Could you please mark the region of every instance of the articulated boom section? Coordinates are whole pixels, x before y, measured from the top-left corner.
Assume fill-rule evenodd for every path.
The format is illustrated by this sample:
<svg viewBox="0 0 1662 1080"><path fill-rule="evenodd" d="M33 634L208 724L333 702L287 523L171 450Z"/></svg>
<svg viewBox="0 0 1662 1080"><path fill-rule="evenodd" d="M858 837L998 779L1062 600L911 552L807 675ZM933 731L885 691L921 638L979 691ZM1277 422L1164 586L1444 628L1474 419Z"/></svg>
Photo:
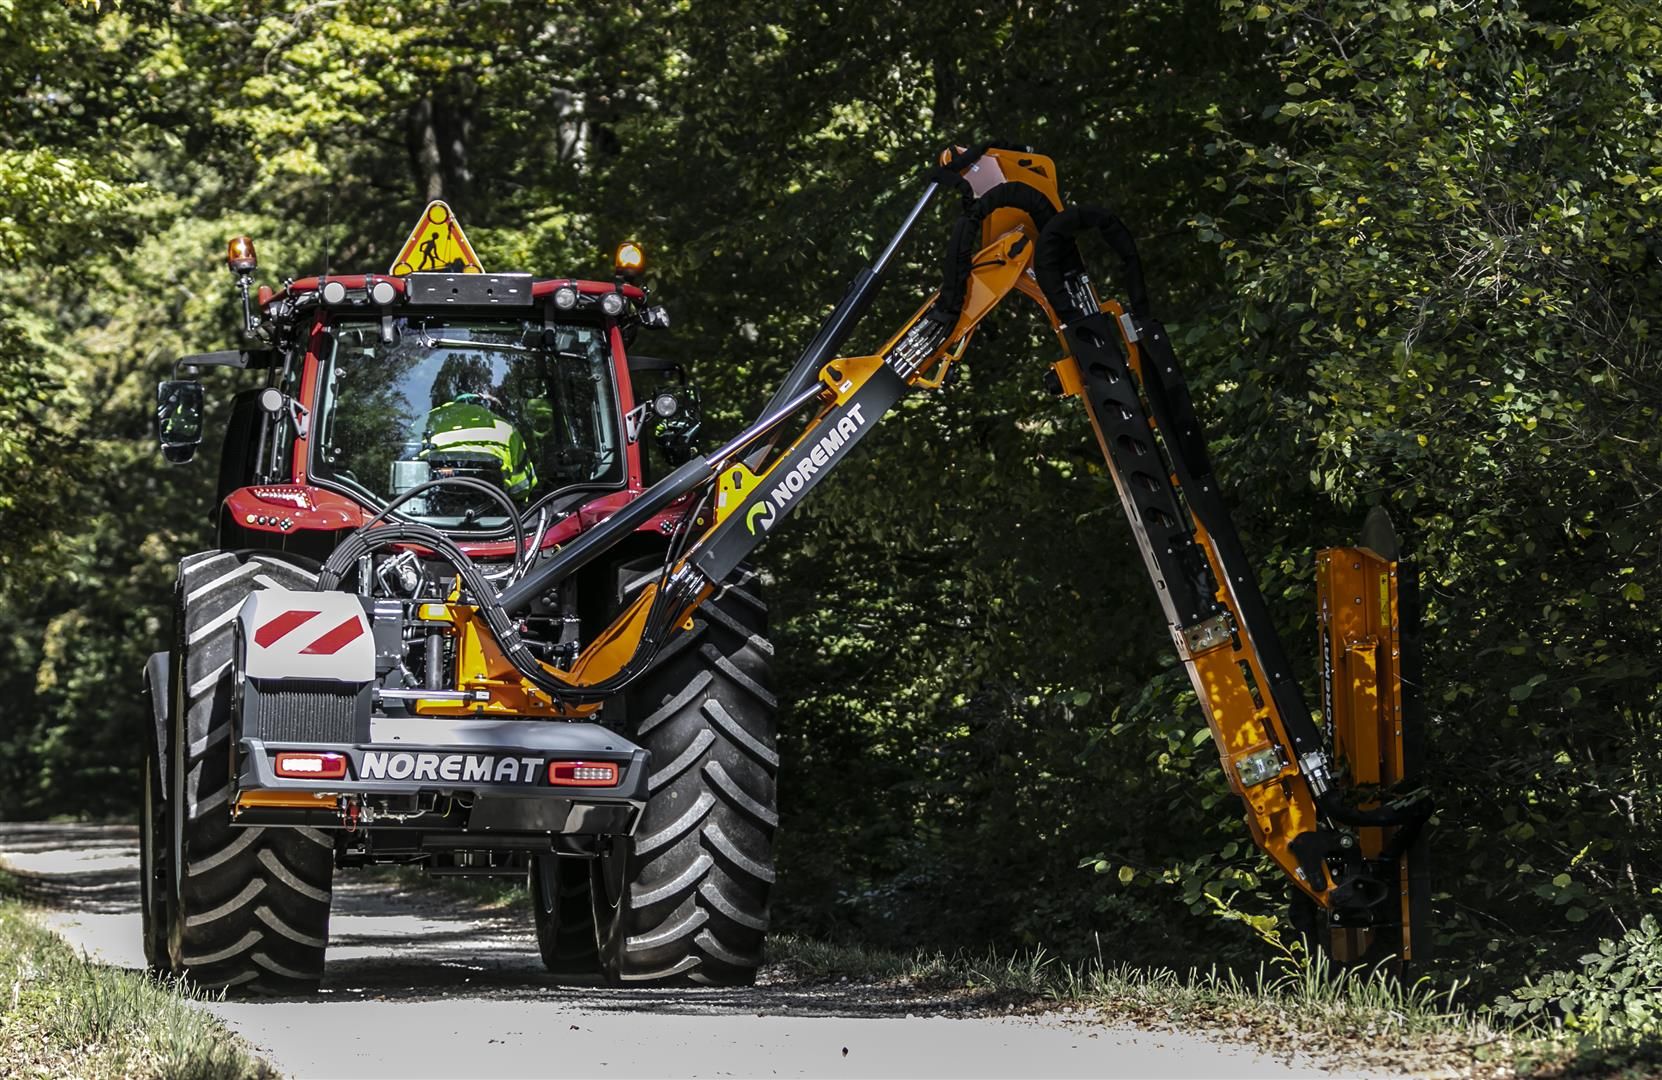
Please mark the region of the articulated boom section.
<svg viewBox="0 0 1662 1080"><path fill-rule="evenodd" d="M706 493L687 514L688 535L672 563L567 671L544 664L526 675L549 695L550 707L574 713L586 695L628 679L876 424L910 389L939 387L985 316L1013 291L1037 302L1066 352L1048 375L1052 388L1082 401L1112 475L1178 649L1206 714L1230 787L1242 798L1251 835L1323 917L1311 928L1343 960L1385 950L1407 959L1414 944L1412 897L1424 894L1423 862L1412 849L1429 806L1386 804L1382 790L1411 777L1405 753L1394 550L1340 549L1322 555L1325 734L1304 699L1220 493L1178 361L1162 324L1152 316L1135 244L1120 220L1096 208L1062 205L1053 162L1024 148L987 147L945 154L928 190L876 265L862 274L778 391L762 418L718 452L693 460L500 599L509 612L633 527L633 519L694 490ZM940 289L873 355L831 358L866 305L883 268L932 195L941 187L959 189L965 210L953 232ZM1080 261L1076 239L1086 231L1099 234L1120 259L1129 303L1099 300ZM794 440L777 452L785 423L813 406L812 416ZM1354 805L1343 796L1360 788L1369 805ZM511 636L497 670L505 670L514 655Z"/></svg>

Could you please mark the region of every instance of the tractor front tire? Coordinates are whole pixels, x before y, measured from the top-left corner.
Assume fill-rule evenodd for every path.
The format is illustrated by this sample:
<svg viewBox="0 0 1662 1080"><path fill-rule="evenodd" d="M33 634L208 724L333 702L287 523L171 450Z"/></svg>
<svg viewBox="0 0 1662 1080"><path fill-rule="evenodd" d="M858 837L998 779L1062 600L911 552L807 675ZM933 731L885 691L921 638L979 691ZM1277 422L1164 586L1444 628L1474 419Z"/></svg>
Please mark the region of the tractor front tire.
<svg viewBox="0 0 1662 1080"><path fill-rule="evenodd" d="M626 693L626 715L635 740L650 752L649 800L633 838L617 838L595 862L592 891L603 968L610 982L629 984L750 985L762 960L774 873L772 849L776 827L776 706L771 677L772 647L767 638L767 614L753 569L741 567L722 590L694 612L694 628L679 635Z"/></svg>
<svg viewBox="0 0 1662 1080"><path fill-rule="evenodd" d="M322 977L328 932L334 853L331 838L316 829L233 825L229 806L233 782L233 665L237 615L246 597L260 588L310 589L316 574L271 555L212 552L190 556L180 564L175 605L175 638L171 664L168 812L172 836L168 860L167 965L200 987L275 994L312 993Z"/></svg>
<svg viewBox="0 0 1662 1080"><path fill-rule="evenodd" d="M601 971L590 892L590 868L587 860L546 854L532 857L529 872L529 882L536 935L542 960L547 971L557 976L594 976Z"/></svg>

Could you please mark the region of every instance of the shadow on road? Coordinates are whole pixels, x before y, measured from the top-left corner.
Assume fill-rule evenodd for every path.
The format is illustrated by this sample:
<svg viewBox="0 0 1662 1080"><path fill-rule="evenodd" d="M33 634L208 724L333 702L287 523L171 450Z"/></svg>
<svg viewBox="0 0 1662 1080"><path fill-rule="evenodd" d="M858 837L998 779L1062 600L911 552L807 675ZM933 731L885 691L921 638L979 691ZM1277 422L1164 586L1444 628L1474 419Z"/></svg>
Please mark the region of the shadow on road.
<svg viewBox="0 0 1662 1080"><path fill-rule="evenodd" d="M336 874L329 957L319 997L260 1000L302 1002L341 999L410 1002L459 1000L527 1001L608 1014L839 1016L869 1018L983 1013L1008 1001L993 994L962 991L931 992L914 987L806 979L783 963L764 967L754 988L616 989L594 980L557 980L542 968L528 912L521 903L495 907L433 886L395 881L345 870ZM119 917L131 921L131 937L138 938L137 831L133 826L58 824L0 824L0 848L21 898L34 905L75 915Z"/></svg>
<svg viewBox="0 0 1662 1080"><path fill-rule="evenodd" d="M138 888L136 876L137 830L131 826L48 824L0 824L0 847L13 857L7 869L15 895L36 906L104 915L138 914ZM45 872L32 868L33 857L60 855L73 852L73 861L64 864L71 872Z"/></svg>

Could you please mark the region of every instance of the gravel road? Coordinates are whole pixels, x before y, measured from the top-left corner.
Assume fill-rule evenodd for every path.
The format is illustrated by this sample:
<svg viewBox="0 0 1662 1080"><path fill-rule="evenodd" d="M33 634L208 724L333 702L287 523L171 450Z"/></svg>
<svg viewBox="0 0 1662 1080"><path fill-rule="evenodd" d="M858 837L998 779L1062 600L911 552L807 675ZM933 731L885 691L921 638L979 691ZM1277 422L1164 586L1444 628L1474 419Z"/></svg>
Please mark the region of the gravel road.
<svg viewBox="0 0 1662 1080"><path fill-rule="evenodd" d="M314 998L222 1002L208 1006L287 1074L300 1077L764 1076L857 1077L1330 1077L1306 1061L1278 1060L1194 1035L1131 1029L1092 1015L995 1016L960 995L933 995L883 986L805 981L782 968L765 969L757 988L734 991L621 990L559 982L543 972L527 920L519 912L484 911L439 890L411 889L363 874L337 874L328 967L323 990ZM132 827L0 824L0 859L26 877L49 925L98 959L129 968L142 968L136 881L136 834Z"/></svg>

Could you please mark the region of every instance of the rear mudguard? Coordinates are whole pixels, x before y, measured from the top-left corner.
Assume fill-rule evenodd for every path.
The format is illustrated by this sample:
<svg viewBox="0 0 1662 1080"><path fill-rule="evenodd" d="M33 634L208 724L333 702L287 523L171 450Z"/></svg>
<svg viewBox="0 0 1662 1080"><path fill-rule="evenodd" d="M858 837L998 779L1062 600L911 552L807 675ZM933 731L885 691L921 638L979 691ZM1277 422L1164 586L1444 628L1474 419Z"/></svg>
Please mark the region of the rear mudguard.
<svg viewBox="0 0 1662 1080"><path fill-rule="evenodd" d="M158 763L165 763L167 759L170 704L170 652L163 651L151 654L145 666L144 677L145 692L151 706L153 732L150 737L154 741ZM165 797L165 789L157 788L157 795Z"/></svg>

